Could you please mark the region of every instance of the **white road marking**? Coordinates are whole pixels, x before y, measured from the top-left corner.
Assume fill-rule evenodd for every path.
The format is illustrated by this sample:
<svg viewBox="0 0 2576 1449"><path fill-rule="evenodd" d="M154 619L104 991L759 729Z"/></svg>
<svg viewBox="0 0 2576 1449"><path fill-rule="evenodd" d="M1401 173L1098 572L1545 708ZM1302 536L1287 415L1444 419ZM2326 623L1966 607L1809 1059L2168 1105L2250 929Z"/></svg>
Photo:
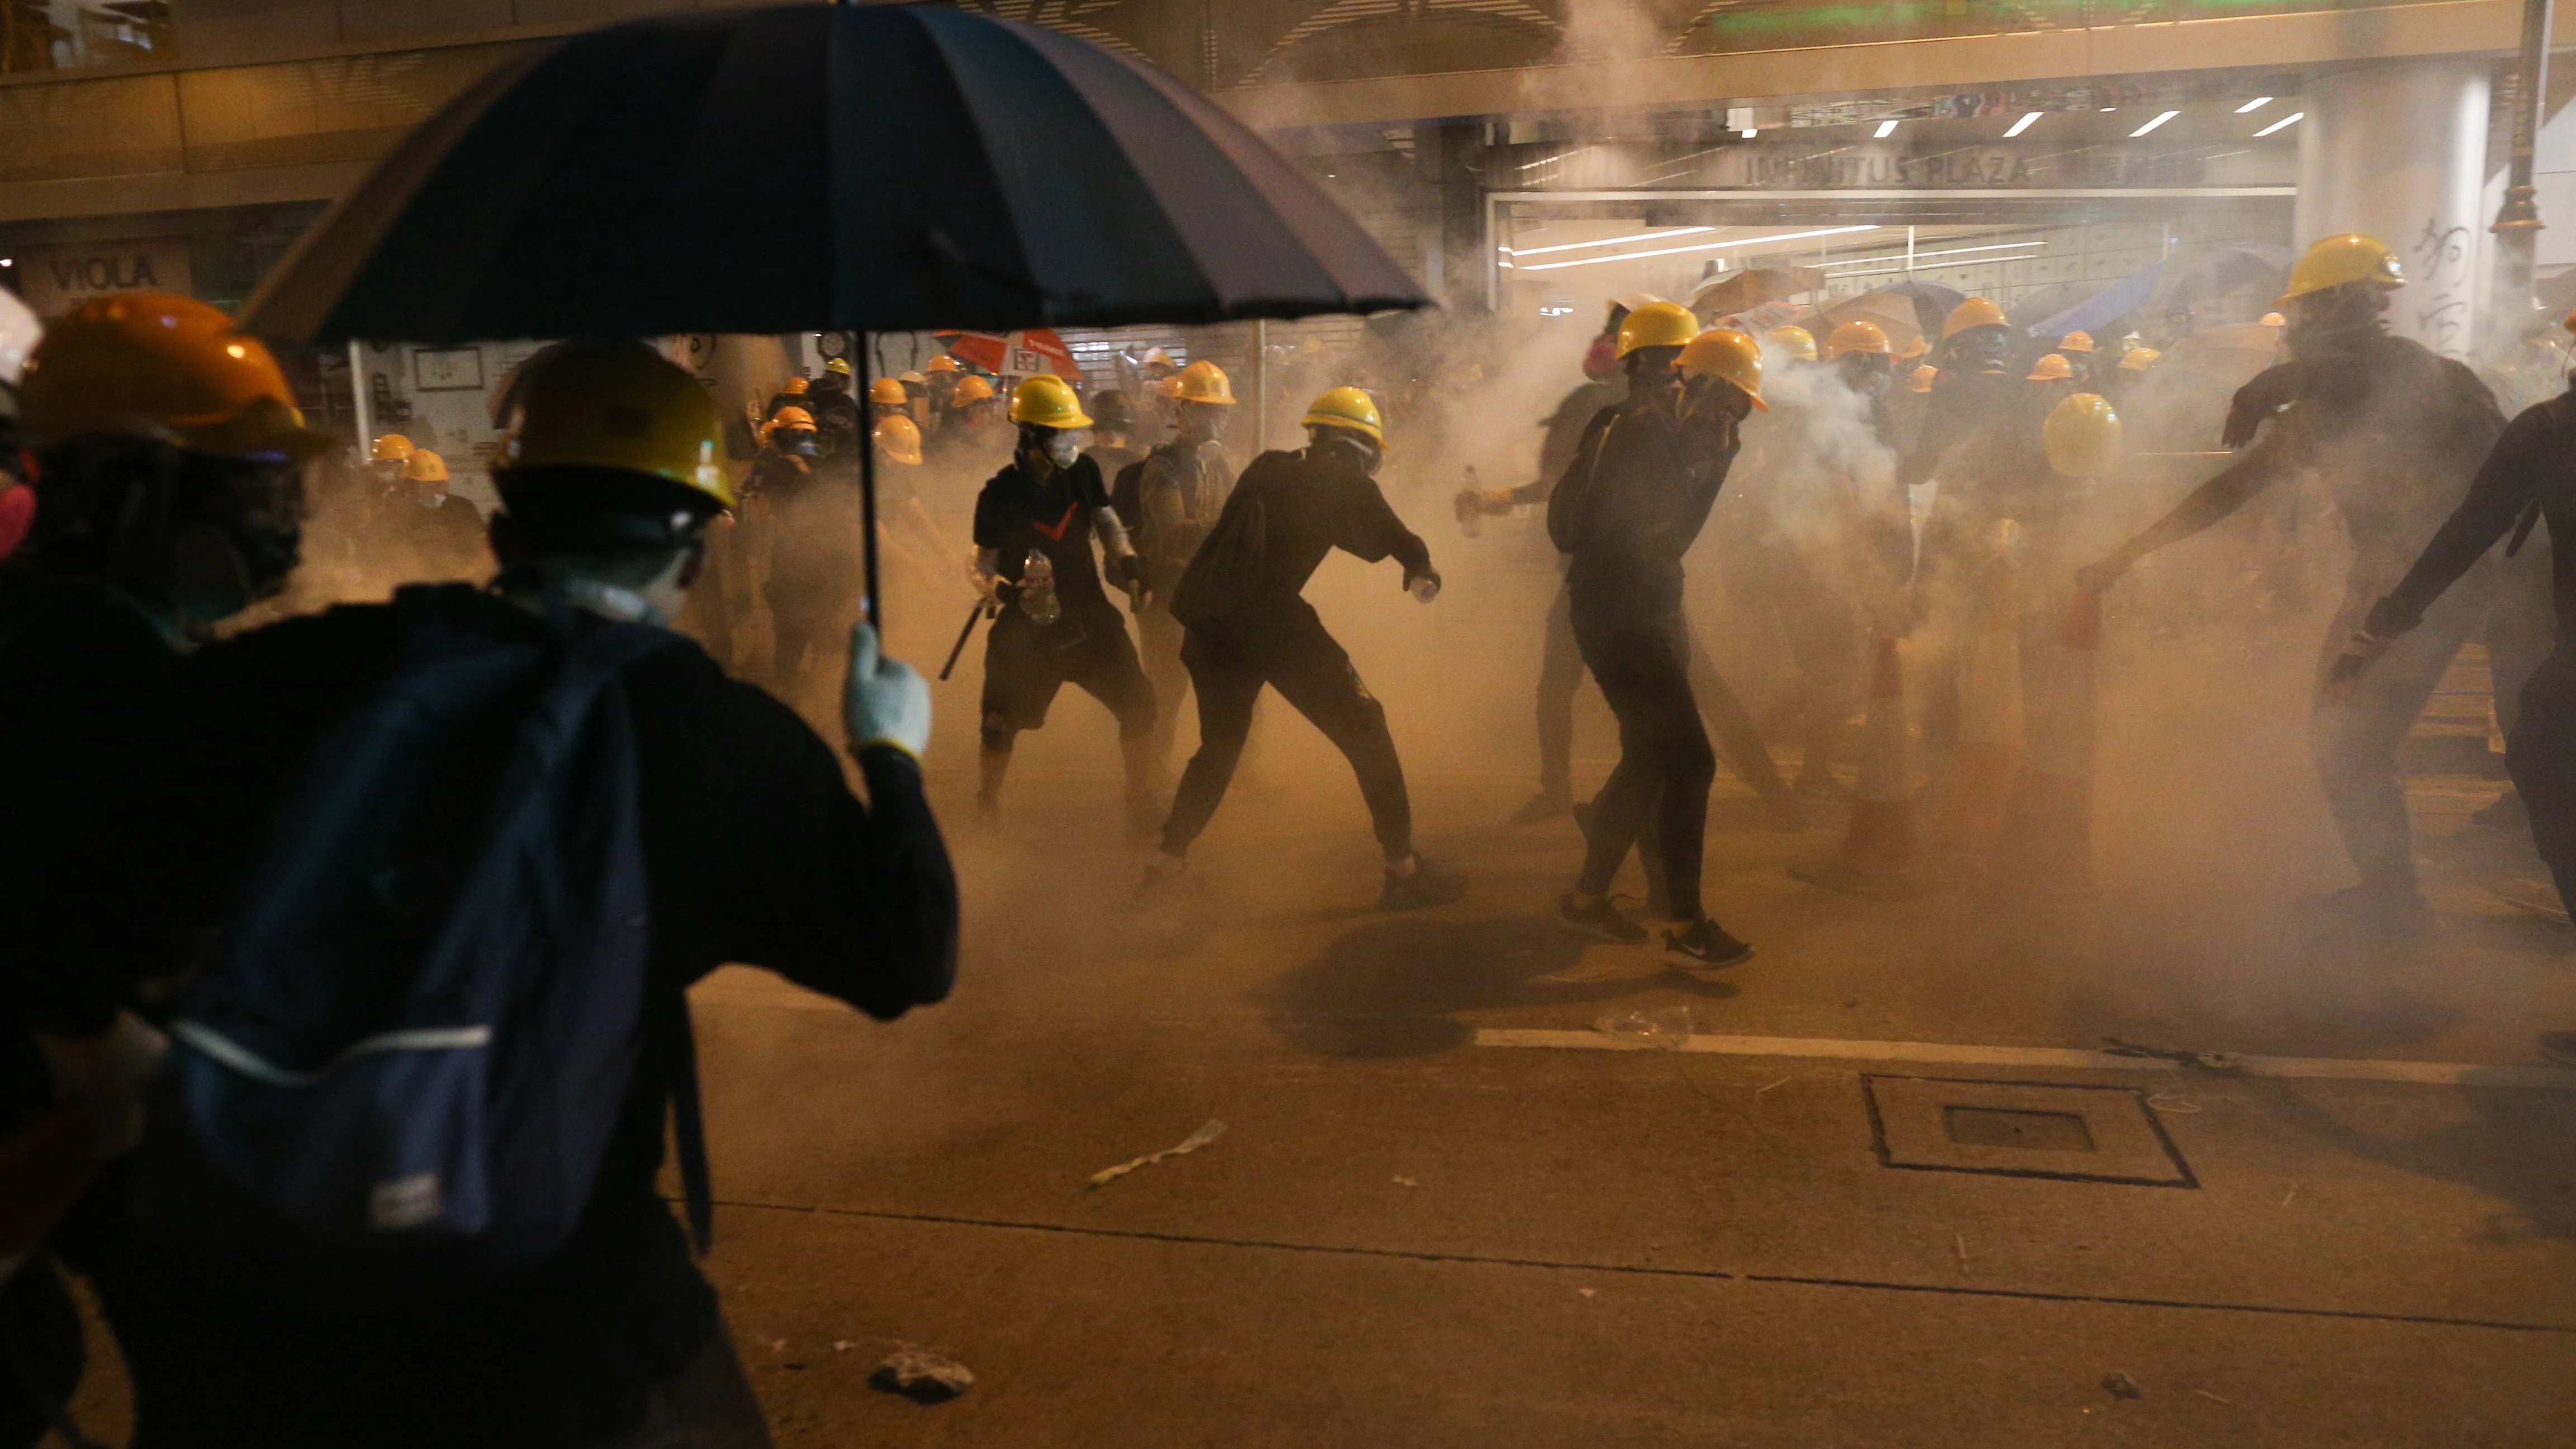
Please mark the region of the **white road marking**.
<svg viewBox="0 0 2576 1449"><path fill-rule="evenodd" d="M2164 1058L2130 1056L2099 1050L1934 1043L1693 1034L1680 1051L1737 1056L1816 1058L1857 1061L2156 1072L2180 1072L2180 1064ZM2248 1055L2235 1058L2235 1073L2256 1077L2383 1081L2420 1084L2576 1091L2576 1071L2554 1067L2285 1057ZM1649 1052L1658 1048L1582 1030L1480 1029L1474 1038L1477 1046Z"/></svg>

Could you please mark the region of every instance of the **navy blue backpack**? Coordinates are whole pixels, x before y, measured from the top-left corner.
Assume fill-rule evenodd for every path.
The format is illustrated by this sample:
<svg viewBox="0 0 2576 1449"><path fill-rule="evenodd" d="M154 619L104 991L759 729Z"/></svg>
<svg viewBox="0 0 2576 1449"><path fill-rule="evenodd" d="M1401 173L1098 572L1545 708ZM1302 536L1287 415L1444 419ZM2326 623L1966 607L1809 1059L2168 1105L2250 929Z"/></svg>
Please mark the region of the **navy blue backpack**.
<svg viewBox="0 0 2576 1449"><path fill-rule="evenodd" d="M636 752L620 671L678 636L657 628L575 616L557 601L542 631L500 627L492 601L463 586L421 586L395 594L397 651L389 673L326 728L275 811L207 969L179 997L140 1157L140 1217L151 1232L276 1264L282 1277L439 1293L496 1281L546 1261L564 1245L588 1203L655 1008L646 991L648 899L639 830ZM677 1001L680 1157L702 1241L707 1204L684 1001ZM491 787L482 799L455 798L460 772Z"/></svg>

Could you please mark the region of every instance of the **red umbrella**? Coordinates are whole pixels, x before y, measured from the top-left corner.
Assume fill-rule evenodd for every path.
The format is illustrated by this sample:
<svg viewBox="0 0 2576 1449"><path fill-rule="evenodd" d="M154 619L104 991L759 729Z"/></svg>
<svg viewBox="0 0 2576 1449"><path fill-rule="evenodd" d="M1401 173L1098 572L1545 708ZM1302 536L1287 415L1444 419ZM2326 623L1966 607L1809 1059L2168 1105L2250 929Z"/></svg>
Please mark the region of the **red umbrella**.
<svg viewBox="0 0 2576 1449"><path fill-rule="evenodd" d="M1077 364L1067 345L1052 328L1032 328L999 333L964 331L944 331L934 334L946 345L950 354L996 375L1023 376L1046 372L1068 377L1077 375Z"/></svg>

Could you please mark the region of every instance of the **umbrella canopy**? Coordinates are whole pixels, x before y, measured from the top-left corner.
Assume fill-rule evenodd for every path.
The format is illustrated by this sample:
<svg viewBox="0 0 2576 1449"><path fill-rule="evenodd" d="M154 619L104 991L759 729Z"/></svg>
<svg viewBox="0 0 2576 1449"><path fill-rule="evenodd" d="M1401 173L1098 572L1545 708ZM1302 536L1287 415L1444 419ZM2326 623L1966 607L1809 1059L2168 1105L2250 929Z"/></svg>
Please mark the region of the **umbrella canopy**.
<svg viewBox="0 0 2576 1449"><path fill-rule="evenodd" d="M1062 338L1050 328L1029 328L1004 333L943 331L936 334L951 355L997 375L1021 376L1046 372L1069 378L1078 376L1078 364Z"/></svg>
<svg viewBox="0 0 2576 1449"><path fill-rule="evenodd" d="M1904 280L1875 289L1866 296L1900 299L1912 307L1916 331L1922 337L1937 342L1947 317L1965 298L1965 294L1938 284L1917 280Z"/></svg>
<svg viewBox="0 0 2576 1449"><path fill-rule="evenodd" d="M422 124L308 234L244 310L245 330L300 342L959 328L993 331L1050 323L1201 322L1422 306L1428 300L1353 220L1253 133L1173 79L1074 36L934 5L802 5L662 15L573 36L476 84Z"/></svg>
<svg viewBox="0 0 2576 1449"><path fill-rule="evenodd" d="M1846 322L1864 320L1878 324L1898 353L1907 353L1926 337L1913 299L1883 290L1865 293L1832 302L1801 321L1823 341L1832 328ZM1938 337L1937 324L1931 336Z"/></svg>
<svg viewBox="0 0 2576 1449"><path fill-rule="evenodd" d="M1763 267L1737 272L1710 281L1693 292L1688 305L1703 321L1743 313L1767 303L1782 302L1821 289L1826 275L1820 269L1805 267Z"/></svg>

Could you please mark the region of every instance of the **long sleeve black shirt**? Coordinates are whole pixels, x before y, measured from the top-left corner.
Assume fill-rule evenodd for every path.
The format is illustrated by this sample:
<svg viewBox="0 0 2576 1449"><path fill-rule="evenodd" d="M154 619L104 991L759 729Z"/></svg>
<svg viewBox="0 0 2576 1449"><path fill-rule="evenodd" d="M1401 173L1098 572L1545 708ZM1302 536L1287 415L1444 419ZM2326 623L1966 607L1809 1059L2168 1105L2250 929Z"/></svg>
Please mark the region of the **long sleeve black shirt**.
<svg viewBox="0 0 2576 1449"><path fill-rule="evenodd" d="M2529 407L2508 424L2456 508L2429 541L2397 587L2370 610L2365 627L2383 638L2416 627L2427 609L2535 506L2549 528L2558 640L2576 642L2576 391Z"/></svg>
<svg viewBox="0 0 2576 1449"><path fill-rule="evenodd" d="M1678 603L1683 579L1682 559L1701 533L1741 443L1734 434L1719 448L1693 436L1675 415L1650 401L1632 400L1598 414L1571 468L1587 470L1572 494L1562 485L1551 506L1569 511L1562 530L1551 519L1551 532L1571 558L1568 583L1577 589L1634 591L1641 598Z"/></svg>
<svg viewBox="0 0 2576 1449"><path fill-rule="evenodd" d="M1302 606L1301 591L1327 555L1336 547L1372 563L1394 556L1411 576L1432 571L1428 546L1399 519L1374 480L1337 448L1310 448L1297 452L1271 451L1256 457L1239 478L1206 542L1191 561L1173 596L1174 615L1188 628L1217 628L1233 620Z"/></svg>

